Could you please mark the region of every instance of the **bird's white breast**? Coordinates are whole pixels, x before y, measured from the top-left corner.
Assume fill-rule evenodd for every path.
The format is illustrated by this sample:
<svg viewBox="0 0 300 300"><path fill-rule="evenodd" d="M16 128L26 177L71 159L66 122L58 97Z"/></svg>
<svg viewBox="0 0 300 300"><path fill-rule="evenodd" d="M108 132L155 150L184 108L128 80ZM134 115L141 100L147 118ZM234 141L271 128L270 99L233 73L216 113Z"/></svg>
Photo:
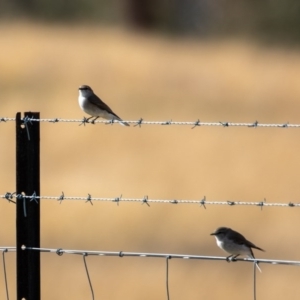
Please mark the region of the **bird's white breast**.
<svg viewBox="0 0 300 300"><path fill-rule="evenodd" d="M80 94L82 93L79 93L78 102L79 100L79 106L80 106L83 111L84 109L84 104L86 100L87 99Z"/></svg>

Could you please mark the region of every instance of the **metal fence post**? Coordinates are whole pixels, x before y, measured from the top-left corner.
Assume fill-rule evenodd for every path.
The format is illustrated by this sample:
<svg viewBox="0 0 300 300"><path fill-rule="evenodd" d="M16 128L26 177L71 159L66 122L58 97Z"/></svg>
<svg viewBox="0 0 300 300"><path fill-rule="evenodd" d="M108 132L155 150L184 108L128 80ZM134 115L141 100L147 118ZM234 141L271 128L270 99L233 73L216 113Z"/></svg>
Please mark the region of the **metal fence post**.
<svg viewBox="0 0 300 300"><path fill-rule="evenodd" d="M30 118L39 119L39 113L26 112L25 117L21 120L21 113L17 113L16 118L16 191L17 195L16 206L16 234L17 256L17 300L23 299L36 300L40 299L40 251L32 251L22 250L22 246L31 247L40 247L40 200L35 198L34 195L40 196L40 122L31 122ZM25 194L27 196L33 196L33 198L24 198Z"/></svg>

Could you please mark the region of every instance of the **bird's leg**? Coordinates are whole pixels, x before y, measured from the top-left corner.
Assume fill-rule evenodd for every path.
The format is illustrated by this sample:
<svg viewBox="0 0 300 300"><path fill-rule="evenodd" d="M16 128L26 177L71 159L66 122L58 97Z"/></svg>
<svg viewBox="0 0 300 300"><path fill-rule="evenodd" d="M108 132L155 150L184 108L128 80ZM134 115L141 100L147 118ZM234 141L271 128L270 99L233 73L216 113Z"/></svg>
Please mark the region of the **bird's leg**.
<svg viewBox="0 0 300 300"><path fill-rule="evenodd" d="M91 123L91 124L95 124L95 121L100 117L96 116L98 117L94 117L96 118L92 120Z"/></svg>
<svg viewBox="0 0 300 300"><path fill-rule="evenodd" d="M231 257L231 261L235 261L235 259L241 254L236 254L238 255L235 255Z"/></svg>
<svg viewBox="0 0 300 300"><path fill-rule="evenodd" d="M231 256L226 257L226 261L229 262L230 262L233 255L229 255Z"/></svg>
<svg viewBox="0 0 300 300"><path fill-rule="evenodd" d="M231 255L227 257L226 256L226 261L229 262L233 261L240 255L238 254L236 255Z"/></svg>

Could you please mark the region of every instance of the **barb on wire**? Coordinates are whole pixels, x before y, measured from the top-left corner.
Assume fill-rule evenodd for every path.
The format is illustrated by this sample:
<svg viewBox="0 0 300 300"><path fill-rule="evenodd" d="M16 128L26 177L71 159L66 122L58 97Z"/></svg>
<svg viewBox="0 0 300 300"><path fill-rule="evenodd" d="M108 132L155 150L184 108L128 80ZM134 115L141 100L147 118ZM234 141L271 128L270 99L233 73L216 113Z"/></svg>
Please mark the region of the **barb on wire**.
<svg viewBox="0 0 300 300"><path fill-rule="evenodd" d="M8 252L8 249L3 249L2 252L3 264L4 278L5 284L6 294L7 300L9 300L8 284L7 279L6 265L5 260L5 253Z"/></svg>
<svg viewBox="0 0 300 300"><path fill-rule="evenodd" d="M263 199L265 200L260 202L256 205L261 207L261 212L262 210L262 209L266 202L266 198Z"/></svg>
<svg viewBox="0 0 300 300"><path fill-rule="evenodd" d="M105 122L106 125L110 125L108 124L113 125L114 123L118 123L118 121L114 119L112 119L110 120Z"/></svg>
<svg viewBox="0 0 300 300"><path fill-rule="evenodd" d="M206 196L204 196L204 197L200 202L200 207L203 206L205 210L206 208L205 204L206 200Z"/></svg>
<svg viewBox="0 0 300 300"><path fill-rule="evenodd" d="M92 198L90 194L88 194L88 196L86 200L86 204L88 202L92 205L93 205L92 200Z"/></svg>
<svg viewBox="0 0 300 300"><path fill-rule="evenodd" d="M227 122L218 122L224 127L229 127L229 123Z"/></svg>
<svg viewBox="0 0 300 300"><path fill-rule="evenodd" d="M59 119L57 118L55 118L49 121L50 122L55 123L59 122Z"/></svg>
<svg viewBox="0 0 300 300"><path fill-rule="evenodd" d="M16 193L16 192L11 193L7 192L4 196L4 198L8 200L8 202L12 202L12 203L16 204L16 202L12 200L14 196Z"/></svg>
<svg viewBox="0 0 300 300"><path fill-rule="evenodd" d="M162 125L172 125L172 120L168 120L170 121L167 121L161 124Z"/></svg>
<svg viewBox="0 0 300 300"><path fill-rule="evenodd" d="M202 206L206 209L206 205L224 205L235 206L239 205L246 206L257 206L261 208L264 207L281 207L296 208L300 207L300 203L291 202L291 201L284 203L274 203L266 202L266 198L264 201L255 201L251 202L241 201L231 201L233 200L220 201L222 200L208 201L205 196L202 200L195 200L157 199L149 199L147 195L142 198L122 198L122 193L120 197L111 198L105 197L92 197L88 192L88 197L83 197L75 196L65 197L64 192L59 196L38 196L34 194L31 196L7 192L6 194L0 196L0 198L6 199L10 202L14 202L13 199L22 200L26 199L35 200L41 199L50 200L56 200L61 202L68 200L76 200L78 201L83 200L87 202L96 201L115 202L119 205L120 202L135 202L146 203L149 207L150 203L155 203L159 204L163 203L176 204L194 204Z"/></svg>
<svg viewBox="0 0 300 300"><path fill-rule="evenodd" d="M150 204L148 202L148 196L146 196L148 195L144 196L143 200L142 205L146 203L147 206L150 207Z"/></svg>
<svg viewBox="0 0 300 300"><path fill-rule="evenodd" d="M112 200L112 202L116 202L119 207L119 203L122 198L122 193L120 197L117 197Z"/></svg>
<svg viewBox="0 0 300 300"><path fill-rule="evenodd" d="M79 126L84 125L84 127L86 123L90 123L88 122L88 118L84 117L83 118L80 124L79 125Z"/></svg>
<svg viewBox="0 0 300 300"><path fill-rule="evenodd" d="M140 128L143 122L143 118L140 118L136 123L134 126L134 127L139 126Z"/></svg>
<svg viewBox="0 0 300 300"><path fill-rule="evenodd" d="M170 299L169 294L169 261L172 257L169 255L167 256L166 257L166 286L167 300L169 300Z"/></svg>
<svg viewBox="0 0 300 300"><path fill-rule="evenodd" d="M255 121L254 123L248 126L249 127L257 127L258 123L258 121Z"/></svg>
<svg viewBox="0 0 300 300"><path fill-rule="evenodd" d="M35 201L38 205L37 195L36 197L36 192L34 192L30 199L30 201Z"/></svg>
<svg viewBox="0 0 300 300"><path fill-rule="evenodd" d="M14 118L2 117L1 116L0 123L2 122L5 123L9 121L16 121L16 120L15 116Z"/></svg>
<svg viewBox="0 0 300 300"><path fill-rule="evenodd" d="M61 204L65 197L64 194L63 190L62 192L63 193L59 196L58 201L60 201L60 205Z"/></svg>
<svg viewBox="0 0 300 300"><path fill-rule="evenodd" d="M198 126L201 126L199 118L194 124L194 126L190 129L193 129Z"/></svg>
<svg viewBox="0 0 300 300"><path fill-rule="evenodd" d="M289 124L288 121L287 123L280 125L279 123L278 127L285 128L287 128Z"/></svg>
<svg viewBox="0 0 300 300"><path fill-rule="evenodd" d="M88 254L87 253L83 253L83 259L86 272L89 284L91 291L92 296L92 300L94 300L94 293L90 277L86 261L86 256L88 256Z"/></svg>

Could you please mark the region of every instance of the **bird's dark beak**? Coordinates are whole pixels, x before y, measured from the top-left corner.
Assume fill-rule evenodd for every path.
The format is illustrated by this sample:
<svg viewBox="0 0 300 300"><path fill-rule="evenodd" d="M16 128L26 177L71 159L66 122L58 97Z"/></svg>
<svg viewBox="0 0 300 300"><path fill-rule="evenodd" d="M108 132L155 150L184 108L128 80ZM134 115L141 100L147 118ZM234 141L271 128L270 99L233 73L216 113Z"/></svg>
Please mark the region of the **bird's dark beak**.
<svg viewBox="0 0 300 300"><path fill-rule="evenodd" d="M215 235L215 233L211 233L210 235Z"/></svg>

